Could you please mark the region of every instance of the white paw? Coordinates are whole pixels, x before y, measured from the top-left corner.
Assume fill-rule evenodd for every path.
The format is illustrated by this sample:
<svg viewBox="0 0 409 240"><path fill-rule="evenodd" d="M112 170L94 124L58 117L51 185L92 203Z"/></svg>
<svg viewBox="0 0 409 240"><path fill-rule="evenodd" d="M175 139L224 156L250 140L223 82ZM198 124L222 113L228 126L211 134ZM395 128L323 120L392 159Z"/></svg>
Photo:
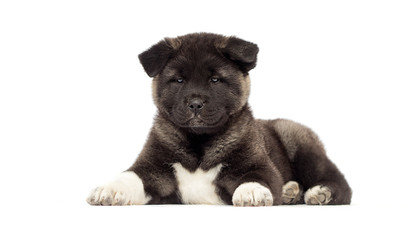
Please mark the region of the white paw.
<svg viewBox="0 0 409 240"><path fill-rule="evenodd" d="M232 198L233 204L235 206L269 206L273 205L273 196L269 189L256 182L247 182L249 183L244 183L239 186L235 191Z"/></svg>
<svg viewBox="0 0 409 240"><path fill-rule="evenodd" d="M307 190L305 194L304 199L305 203L309 205L325 205L329 203L332 200L331 195L331 191L328 187L320 185L317 185Z"/></svg>
<svg viewBox="0 0 409 240"><path fill-rule="evenodd" d="M146 196L144 190L142 180L133 172L128 171L122 173L113 181L109 183L92 190L87 199L87 202L91 205L135 205L146 204L151 198Z"/></svg>

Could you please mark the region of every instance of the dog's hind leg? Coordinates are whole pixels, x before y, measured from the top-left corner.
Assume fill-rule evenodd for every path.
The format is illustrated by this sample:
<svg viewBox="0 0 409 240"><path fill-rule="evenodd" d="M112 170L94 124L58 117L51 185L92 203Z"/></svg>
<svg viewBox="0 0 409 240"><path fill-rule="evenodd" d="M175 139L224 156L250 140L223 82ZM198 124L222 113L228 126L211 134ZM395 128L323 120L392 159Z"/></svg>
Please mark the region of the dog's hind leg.
<svg viewBox="0 0 409 240"><path fill-rule="evenodd" d="M318 205L322 205L331 204L335 205L344 204L350 204L352 192L342 173L338 169L328 158L321 142L315 133L308 128L300 124L287 120L280 119L272 121L274 129L279 137L287 152L296 181L306 189L304 200L305 204Z"/></svg>

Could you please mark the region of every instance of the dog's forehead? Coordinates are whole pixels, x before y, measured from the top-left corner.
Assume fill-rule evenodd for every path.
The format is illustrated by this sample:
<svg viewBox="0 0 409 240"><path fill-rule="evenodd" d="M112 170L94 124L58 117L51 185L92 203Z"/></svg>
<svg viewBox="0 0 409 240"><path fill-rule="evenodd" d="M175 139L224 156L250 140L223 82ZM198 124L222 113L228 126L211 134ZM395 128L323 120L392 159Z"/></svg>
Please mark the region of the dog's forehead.
<svg viewBox="0 0 409 240"><path fill-rule="evenodd" d="M215 74L221 77L230 77L236 75L238 70L230 63L221 57L217 56L205 55L192 57L188 57L181 55L183 56L178 56L167 64L162 73L163 75L171 77L172 76L176 76L196 74L202 75Z"/></svg>
<svg viewBox="0 0 409 240"><path fill-rule="evenodd" d="M179 76L195 74L203 75L215 74L228 77L235 73L238 70L236 66L223 55L221 53L219 49L224 46L224 44L228 38L223 36L208 34L193 34L176 38L172 40L173 42L178 41L177 50L168 62L162 73L166 76Z"/></svg>
<svg viewBox="0 0 409 240"><path fill-rule="evenodd" d="M203 73L203 74L211 72L212 74L216 73L222 76L229 76L237 71L237 67L228 60L219 54L219 52L198 48L187 51L181 51L176 54L168 63L164 69L162 74L169 76L175 75L183 73Z"/></svg>
<svg viewBox="0 0 409 240"><path fill-rule="evenodd" d="M218 48L220 44L221 39L225 39L220 36L213 35L209 34L199 34L195 35L189 35L185 36L180 39L180 45L177 52L176 57L178 61L184 63L186 66L190 63L199 63L208 65L218 60L222 57Z"/></svg>

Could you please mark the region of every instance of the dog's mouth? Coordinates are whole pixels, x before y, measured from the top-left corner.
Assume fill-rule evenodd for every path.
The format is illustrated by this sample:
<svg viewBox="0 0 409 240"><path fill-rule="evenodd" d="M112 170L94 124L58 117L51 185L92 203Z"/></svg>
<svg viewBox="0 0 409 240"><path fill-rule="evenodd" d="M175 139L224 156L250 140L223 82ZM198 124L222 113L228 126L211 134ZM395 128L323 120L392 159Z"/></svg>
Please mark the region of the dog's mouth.
<svg viewBox="0 0 409 240"><path fill-rule="evenodd" d="M227 115L222 115L216 120L214 119L210 122L206 121L199 116L196 116L190 119L183 127L189 131L189 132L200 135L205 134L212 134L217 133L222 126L226 123L228 118Z"/></svg>
<svg viewBox="0 0 409 240"><path fill-rule="evenodd" d="M181 127L186 128L214 128L219 127L224 124L227 120L228 119L227 114L222 113L218 112L219 113L214 113L210 115L204 115L198 114L200 115L189 114L189 116L178 114L174 117L175 123Z"/></svg>
<svg viewBox="0 0 409 240"><path fill-rule="evenodd" d="M187 121L185 125L187 125L189 127L207 127L208 125L207 123L197 116L194 117Z"/></svg>
<svg viewBox="0 0 409 240"><path fill-rule="evenodd" d="M199 134L208 133L208 134L212 133L217 132L220 127L224 126L227 121L229 117L227 111L222 108L206 108L199 112L186 111L186 108L183 106L176 106L171 110L170 118L177 126L186 130L192 132Z"/></svg>
<svg viewBox="0 0 409 240"><path fill-rule="evenodd" d="M199 116L195 116L187 121L185 125L192 128L201 127L214 127L218 125L219 125L220 118L215 119L212 119L212 121L207 120L203 119L199 114Z"/></svg>

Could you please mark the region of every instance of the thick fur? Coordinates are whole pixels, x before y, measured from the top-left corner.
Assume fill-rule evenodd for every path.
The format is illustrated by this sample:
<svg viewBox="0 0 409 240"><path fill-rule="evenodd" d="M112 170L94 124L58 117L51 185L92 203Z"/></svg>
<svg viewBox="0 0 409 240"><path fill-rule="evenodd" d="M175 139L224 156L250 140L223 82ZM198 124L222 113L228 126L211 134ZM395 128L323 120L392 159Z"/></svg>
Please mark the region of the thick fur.
<svg viewBox="0 0 409 240"><path fill-rule="evenodd" d="M158 112L146 144L136 161L127 171L135 173L143 182L142 196L146 196L150 204L169 203L223 203L244 206L277 205L282 204L303 203L302 188L308 193L305 200L307 204L349 204L351 199L351 190L342 174L326 155L323 145L315 134L306 127L288 120L255 120L247 103L250 90L250 81L248 73L256 65L258 49L257 45L238 38L205 33L199 33L173 38L166 38L141 54L139 58L147 74L153 78L152 89L153 96ZM188 185L189 180L177 178L177 174L197 181L198 187L208 183L205 191L213 191L208 201L199 187L196 194ZM91 193L89 203L95 205L108 203L102 199L100 204ZM201 175L209 179L200 180Z"/></svg>

